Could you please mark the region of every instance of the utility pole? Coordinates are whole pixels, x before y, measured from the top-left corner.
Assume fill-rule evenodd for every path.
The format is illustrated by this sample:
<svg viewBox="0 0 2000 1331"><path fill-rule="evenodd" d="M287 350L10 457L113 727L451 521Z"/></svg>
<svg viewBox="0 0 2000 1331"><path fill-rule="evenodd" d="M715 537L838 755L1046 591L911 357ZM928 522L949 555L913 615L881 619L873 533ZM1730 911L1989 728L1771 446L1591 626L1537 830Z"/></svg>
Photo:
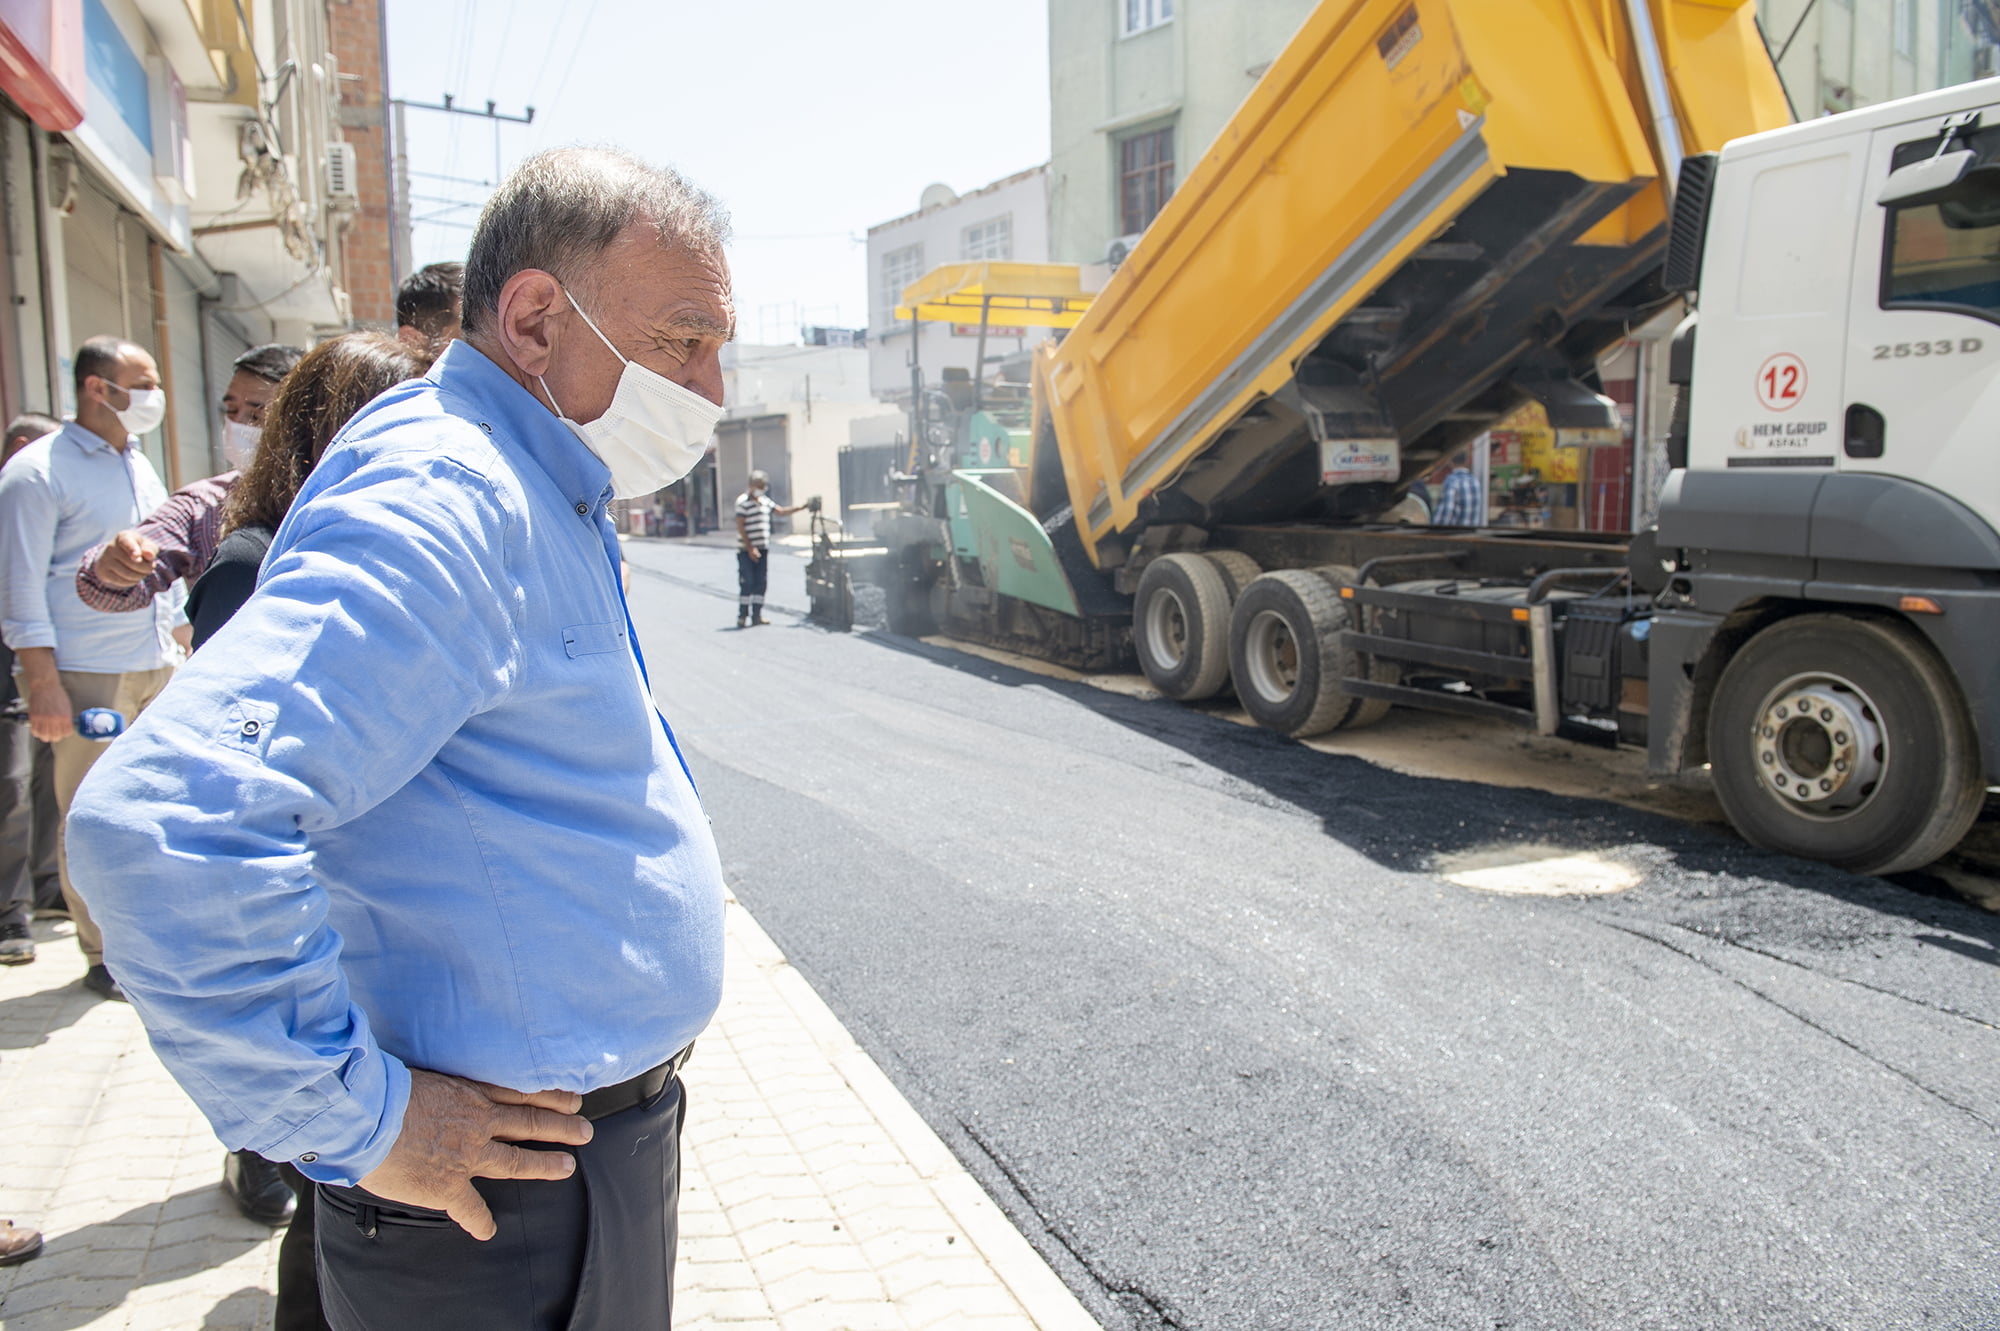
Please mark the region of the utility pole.
<svg viewBox="0 0 2000 1331"><path fill-rule="evenodd" d="M413 269L409 171L405 115L406 109L418 109L487 119L494 125L494 180L496 187L501 178L500 124L504 122L527 125L533 122L536 108L527 105L524 114L514 115L498 112L496 101L488 99L483 110L456 105L454 94L445 93L440 103L425 103L398 98L391 101L394 127L396 196L392 249L398 282Z"/></svg>

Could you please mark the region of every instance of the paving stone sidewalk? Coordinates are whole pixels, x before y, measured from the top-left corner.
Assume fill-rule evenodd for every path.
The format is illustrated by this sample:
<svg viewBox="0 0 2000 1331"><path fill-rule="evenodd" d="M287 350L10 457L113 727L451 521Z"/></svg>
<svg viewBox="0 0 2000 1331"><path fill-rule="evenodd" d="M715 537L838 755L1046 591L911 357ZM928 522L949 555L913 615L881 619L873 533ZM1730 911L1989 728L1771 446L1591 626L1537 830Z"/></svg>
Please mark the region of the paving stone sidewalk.
<svg viewBox="0 0 2000 1331"><path fill-rule="evenodd" d="M861 1050L745 910L732 901L728 913L729 966L724 1005L685 1073L692 1099L685 1148L676 1327L683 1331L900 1331L961 1326L1006 1331L1096 1331L1088 1314ZM80 988L81 959L64 926L36 925L42 956L31 966L0 968L0 1106L10 1127L0 1151L0 1216L43 1229L48 1248L37 1260L0 1270L0 1326L10 1331L263 1331L270 1327L277 1243L272 1232L239 1216L218 1188L223 1149L153 1055L128 1006L101 1002Z"/></svg>

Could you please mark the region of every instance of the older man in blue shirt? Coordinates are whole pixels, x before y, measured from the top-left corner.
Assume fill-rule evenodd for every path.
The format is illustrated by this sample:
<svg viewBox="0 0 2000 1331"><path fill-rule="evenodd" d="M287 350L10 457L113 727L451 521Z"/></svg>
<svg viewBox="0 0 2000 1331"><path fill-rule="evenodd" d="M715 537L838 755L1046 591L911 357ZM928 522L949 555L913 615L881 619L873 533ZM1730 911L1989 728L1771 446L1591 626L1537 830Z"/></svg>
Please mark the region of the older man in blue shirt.
<svg viewBox="0 0 2000 1331"><path fill-rule="evenodd" d="M318 1230L326 1312L335 1328L651 1328L669 1324L681 1112L678 1061L720 1000L722 884L717 854L690 778L648 688L619 587L610 498L657 490L699 458L723 394L718 351L734 330L720 209L677 176L618 153L570 148L531 158L493 196L472 240L464 333L427 378L393 390L353 420L312 475L270 549L257 592L97 767L77 797L69 832L111 957L162 1058L229 1144L291 1162L320 1184Z"/></svg>

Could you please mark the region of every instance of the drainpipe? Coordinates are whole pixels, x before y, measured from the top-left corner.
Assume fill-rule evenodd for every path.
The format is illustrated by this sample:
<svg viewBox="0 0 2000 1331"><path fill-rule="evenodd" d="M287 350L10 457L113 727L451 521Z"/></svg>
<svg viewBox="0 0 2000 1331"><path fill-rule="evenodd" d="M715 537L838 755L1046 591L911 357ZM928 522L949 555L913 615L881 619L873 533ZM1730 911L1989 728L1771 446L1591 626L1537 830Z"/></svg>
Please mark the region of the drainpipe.
<svg viewBox="0 0 2000 1331"><path fill-rule="evenodd" d="M1653 129L1661 174L1661 185L1669 213L1672 209L1684 152L1680 129L1673 105L1672 93L1648 0L1624 0Z"/></svg>

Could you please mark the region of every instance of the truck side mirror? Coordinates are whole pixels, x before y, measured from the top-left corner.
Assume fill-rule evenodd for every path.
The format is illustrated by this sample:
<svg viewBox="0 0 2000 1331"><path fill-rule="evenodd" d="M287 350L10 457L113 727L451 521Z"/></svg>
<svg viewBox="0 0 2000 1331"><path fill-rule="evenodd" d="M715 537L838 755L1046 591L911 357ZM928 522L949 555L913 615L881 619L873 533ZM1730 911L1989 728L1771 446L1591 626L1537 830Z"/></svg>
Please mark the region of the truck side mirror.
<svg viewBox="0 0 2000 1331"><path fill-rule="evenodd" d="M1957 184L1974 162L1975 154L1970 150L1959 150L1939 154L1897 169L1889 175L1877 197L1878 204L1885 206L1935 202L1933 196Z"/></svg>

